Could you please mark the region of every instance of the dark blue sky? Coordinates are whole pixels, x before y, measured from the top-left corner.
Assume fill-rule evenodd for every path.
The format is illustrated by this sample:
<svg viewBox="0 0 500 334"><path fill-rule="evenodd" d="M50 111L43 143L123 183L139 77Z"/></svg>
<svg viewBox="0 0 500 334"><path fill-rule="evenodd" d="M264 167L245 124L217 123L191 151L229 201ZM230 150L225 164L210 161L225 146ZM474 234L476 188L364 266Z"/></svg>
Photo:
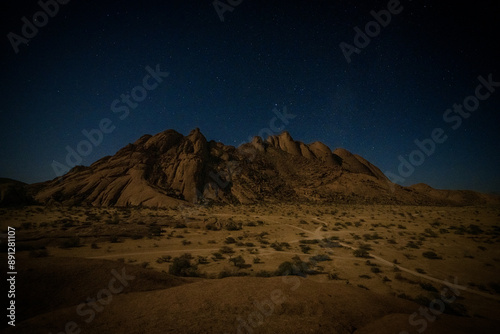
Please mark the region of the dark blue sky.
<svg viewBox="0 0 500 334"><path fill-rule="evenodd" d="M399 156L407 159L416 146L413 140L429 138L433 129L442 128L448 138L405 179L404 185L423 182L437 188L462 189L500 192L499 157L500 86L455 130L442 118L445 111L474 93L481 75L500 82L498 42L499 38L498 1L483 1L481 6L455 2L401 1L402 8L369 44L347 62L339 45L342 41L353 46L356 26L364 30L367 23L374 20L369 11L386 9L388 1L366 1L364 5L356 1L243 1L231 11L225 12L222 23L211 1L72 1L59 9L27 44L20 43L16 54L8 38L9 31L22 36L23 15L32 23L34 14L41 10L37 1L18 1L14 4L2 4L2 68L0 118L0 175L30 183L54 178L53 160L65 164L67 145L73 149L85 138L81 131L97 128L102 119L108 118L114 127L80 164L88 165L146 134L154 134L170 128L185 134L198 126L206 137L226 144L237 145L269 126L275 107L295 115L284 128L296 139L307 143L318 140L334 148L343 147L364 157L384 171L398 174ZM157 65L170 74L122 119L111 108L112 102L144 82L148 66L154 69ZM126 106L121 102L114 107Z"/></svg>

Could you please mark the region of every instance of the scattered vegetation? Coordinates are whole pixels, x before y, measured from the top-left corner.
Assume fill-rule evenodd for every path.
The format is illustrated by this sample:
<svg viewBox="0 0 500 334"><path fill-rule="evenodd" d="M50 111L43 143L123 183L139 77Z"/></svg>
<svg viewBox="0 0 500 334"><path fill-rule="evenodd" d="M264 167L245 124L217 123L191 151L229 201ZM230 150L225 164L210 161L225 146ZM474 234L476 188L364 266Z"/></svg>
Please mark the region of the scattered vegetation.
<svg viewBox="0 0 500 334"><path fill-rule="evenodd" d="M375 232L372 234L364 234L363 237L364 241L368 241L373 240L382 239L382 237L378 235L379 234Z"/></svg>
<svg viewBox="0 0 500 334"><path fill-rule="evenodd" d="M289 249L290 247L289 243L285 242L275 242L270 245L270 246L277 251L283 251L285 247L286 248Z"/></svg>
<svg viewBox="0 0 500 334"><path fill-rule="evenodd" d="M354 256L356 257L363 258L371 258L368 251L372 249L371 248L369 245L365 244L360 244L359 248L353 251Z"/></svg>
<svg viewBox="0 0 500 334"><path fill-rule="evenodd" d="M300 244L318 244L319 242L319 240L317 239L304 239L299 241Z"/></svg>
<svg viewBox="0 0 500 334"><path fill-rule="evenodd" d="M327 278L330 280L339 280L341 279L338 274L334 272L331 272L327 274Z"/></svg>
<svg viewBox="0 0 500 334"><path fill-rule="evenodd" d="M230 221L225 225L225 229L229 231L234 231L241 230L242 228L242 224L241 222L237 223L233 221Z"/></svg>
<svg viewBox="0 0 500 334"><path fill-rule="evenodd" d="M148 228L148 235L151 237L158 237L162 236L162 230L161 226L159 226L155 224L151 224Z"/></svg>
<svg viewBox="0 0 500 334"><path fill-rule="evenodd" d="M330 261L332 260L328 255L324 254L319 254L310 258L310 260L318 262L326 261Z"/></svg>
<svg viewBox="0 0 500 334"><path fill-rule="evenodd" d="M226 237L225 241L223 241L227 244L232 244L236 243L236 240L232 237Z"/></svg>
<svg viewBox="0 0 500 334"><path fill-rule="evenodd" d="M438 256L435 252L431 251L427 251L422 253L423 257L430 259L442 259L442 257Z"/></svg>
<svg viewBox="0 0 500 334"><path fill-rule="evenodd" d="M304 244L300 245L301 250L304 254L308 254L311 249L312 251L312 248L310 246L306 245L302 245Z"/></svg>
<svg viewBox="0 0 500 334"><path fill-rule="evenodd" d="M167 262L171 262L172 258L173 257L169 255L165 255L160 257L155 261L159 264Z"/></svg>
<svg viewBox="0 0 500 334"><path fill-rule="evenodd" d="M212 254L213 256L212 258L214 261L226 259L225 258L222 254L223 253L217 252L216 252Z"/></svg>
<svg viewBox="0 0 500 334"><path fill-rule="evenodd" d="M240 255L239 256L232 258L228 261L232 262L234 266L238 267L240 269L251 267L251 265L246 263L245 259Z"/></svg>
<svg viewBox="0 0 500 334"><path fill-rule="evenodd" d="M419 245L414 242L414 241L411 240L407 242L406 247L415 249L419 249L420 247Z"/></svg>
<svg viewBox="0 0 500 334"><path fill-rule="evenodd" d="M219 253L226 254L233 254L235 252L232 247L226 246L222 246L219 251L221 252Z"/></svg>
<svg viewBox="0 0 500 334"><path fill-rule="evenodd" d="M302 261L298 256L292 257L292 261L286 261L280 264L278 268L275 273L276 276L288 276L286 275L306 276L309 274L313 274L317 273L314 270L310 269L310 265L306 262Z"/></svg>
<svg viewBox="0 0 500 334"><path fill-rule="evenodd" d="M192 254L186 253L178 257L174 258L171 265L169 267L169 274L177 276L190 277L199 277L200 273L198 270L197 266L190 261L193 259Z"/></svg>

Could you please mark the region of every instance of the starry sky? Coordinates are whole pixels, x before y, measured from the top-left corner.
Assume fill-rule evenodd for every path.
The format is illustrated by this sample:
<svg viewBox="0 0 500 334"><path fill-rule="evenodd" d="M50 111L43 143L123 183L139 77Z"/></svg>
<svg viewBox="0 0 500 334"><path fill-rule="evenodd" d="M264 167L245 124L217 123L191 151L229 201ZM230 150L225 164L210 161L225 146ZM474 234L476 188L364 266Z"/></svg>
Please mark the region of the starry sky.
<svg viewBox="0 0 500 334"><path fill-rule="evenodd" d="M358 37L358 49L354 52L357 26L365 35L368 22L375 20L371 12L384 10L398 1L250 1L222 0L217 2L204 0L70 1L57 9L47 6L50 15L36 15L42 8L38 2L21 0L1 3L2 47L0 93L0 176L31 183L55 178L54 161L66 166L67 149L77 150L78 144L87 137L82 133L104 126L108 131L89 148L83 144L81 164L88 165L148 133L153 134L172 128L184 134L198 126L207 139L237 146L255 135L268 133L276 110L296 116L273 124L290 132L294 139L308 143L318 140L333 148L342 147L367 159L385 172L400 176L399 184L406 185L423 182L440 189L466 189L500 193L499 156L500 87L479 102L479 106L465 118L454 112L444 119L447 110L475 93L479 76L500 82L499 60L500 2L483 0L480 5L467 2L401 0L385 27L370 31L369 43ZM436 128L442 128L446 141L436 144L432 155L413 155L414 171L397 172L402 159L409 161L416 146L415 141L429 139ZM340 43L351 46L350 63L345 56ZM40 25L36 34L27 27L23 30L26 21ZM151 76L157 69L163 76Z"/></svg>

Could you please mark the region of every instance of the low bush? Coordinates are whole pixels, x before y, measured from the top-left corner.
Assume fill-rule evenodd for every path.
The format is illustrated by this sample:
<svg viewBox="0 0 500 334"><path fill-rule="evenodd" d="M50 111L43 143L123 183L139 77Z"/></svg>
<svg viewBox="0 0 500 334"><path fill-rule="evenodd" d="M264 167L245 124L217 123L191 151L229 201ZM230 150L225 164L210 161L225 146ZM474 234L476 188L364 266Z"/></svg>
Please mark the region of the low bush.
<svg viewBox="0 0 500 334"><path fill-rule="evenodd" d="M240 255L239 256L232 258L229 261L233 263L233 265L239 268L240 269L247 268L251 266L250 264L246 264L246 262L244 258Z"/></svg>
<svg viewBox="0 0 500 334"><path fill-rule="evenodd" d="M221 252L219 253L226 254L233 254L235 252L232 247L226 246L222 246L219 251Z"/></svg>
<svg viewBox="0 0 500 334"><path fill-rule="evenodd" d="M428 283L420 283L420 287L425 290L428 291L432 292L436 292L437 293L438 291L432 284Z"/></svg>
<svg viewBox="0 0 500 334"><path fill-rule="evenodd" d="M172 256L168 255L165 255L160 257L155 261L160 264L162 263L169 262L172 260Z"/></svg>
<svg viewBox="0 0 500 334"><path fill-rule="evenodd" d="M430 259L442 259L442 257L438 256L435 252L431 251L427 251L422 253L423 257Z"/></svg>
<svg viewBox="0 0 500 334"><path fill-rule="evenodd" d="M232 244L236 243L236 240L232 237L226 237L225 241L223 241L227 244Z"/></svg>
<svg viewBox="0 0 500 334"><path fill-rule="evenodd" d="M368 251L364 249L357 249L353 251L353 255L356 257L363 258L370 258Z"/></svg>
<svg viewBox="0 0 500 334"><path fill-rule="evenodd" d="M278 276L282 276L293 275L306 277L309 273L310 274L316 273L310 269L309 264L303 261L296 255L291 261L286 261L280 264L278 268L275 273Z"/></svg>
<svg viewBox="0 0 500 334"><path fill-rule="evenodd" d="M313 261L319 262L326 261L330 261L332 260L328 255L324 254L317 254L319 255L312 256L310 260Z"/></svg>
<svg viewBox="0 0 500 334"><path fill-rule="evenodd" d="M177 276L190 277L199 277L200 273L198 270L197 265L191 263L192 256L188 253L180 256L173 259L172 263L169 268L169 274Z"/></svg>

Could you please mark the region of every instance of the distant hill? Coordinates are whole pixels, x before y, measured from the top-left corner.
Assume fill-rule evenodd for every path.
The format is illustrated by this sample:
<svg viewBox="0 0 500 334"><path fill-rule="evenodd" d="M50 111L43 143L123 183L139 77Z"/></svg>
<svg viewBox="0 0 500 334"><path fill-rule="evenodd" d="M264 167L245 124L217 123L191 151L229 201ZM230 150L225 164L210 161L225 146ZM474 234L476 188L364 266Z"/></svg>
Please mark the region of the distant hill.
<svg viewBox="0 0 500 334"><path fill-rule="evenodd" d="M288 132L265 139L254 137L252 141L237 148L213 141L207 141L199 129L195 129L185 136L171 129L155 135L145 135L118 151L115 155L102 158L88 167L78 166L59 179L31 185L8 182L2 185L2 206L30 201L21 195L27 194L37 202L42 204L59 203L67 205L172 207L186 202L193 203L207 202L226 203L295 202L408 204L413 205L466 205L500 203L499 197L470 191L437 190L425 185L403 187L390 182L381 170L363 158L339 147L333 151L322 142L307 144L294 140Z"/></svg>
<svg viewBox="0 0 500 334"><path fill-rule="evenodd" d="M6 178L0 178L0 206L11 206L33 204L33 198L27 194L27 184L22 182Z"/></svg>

